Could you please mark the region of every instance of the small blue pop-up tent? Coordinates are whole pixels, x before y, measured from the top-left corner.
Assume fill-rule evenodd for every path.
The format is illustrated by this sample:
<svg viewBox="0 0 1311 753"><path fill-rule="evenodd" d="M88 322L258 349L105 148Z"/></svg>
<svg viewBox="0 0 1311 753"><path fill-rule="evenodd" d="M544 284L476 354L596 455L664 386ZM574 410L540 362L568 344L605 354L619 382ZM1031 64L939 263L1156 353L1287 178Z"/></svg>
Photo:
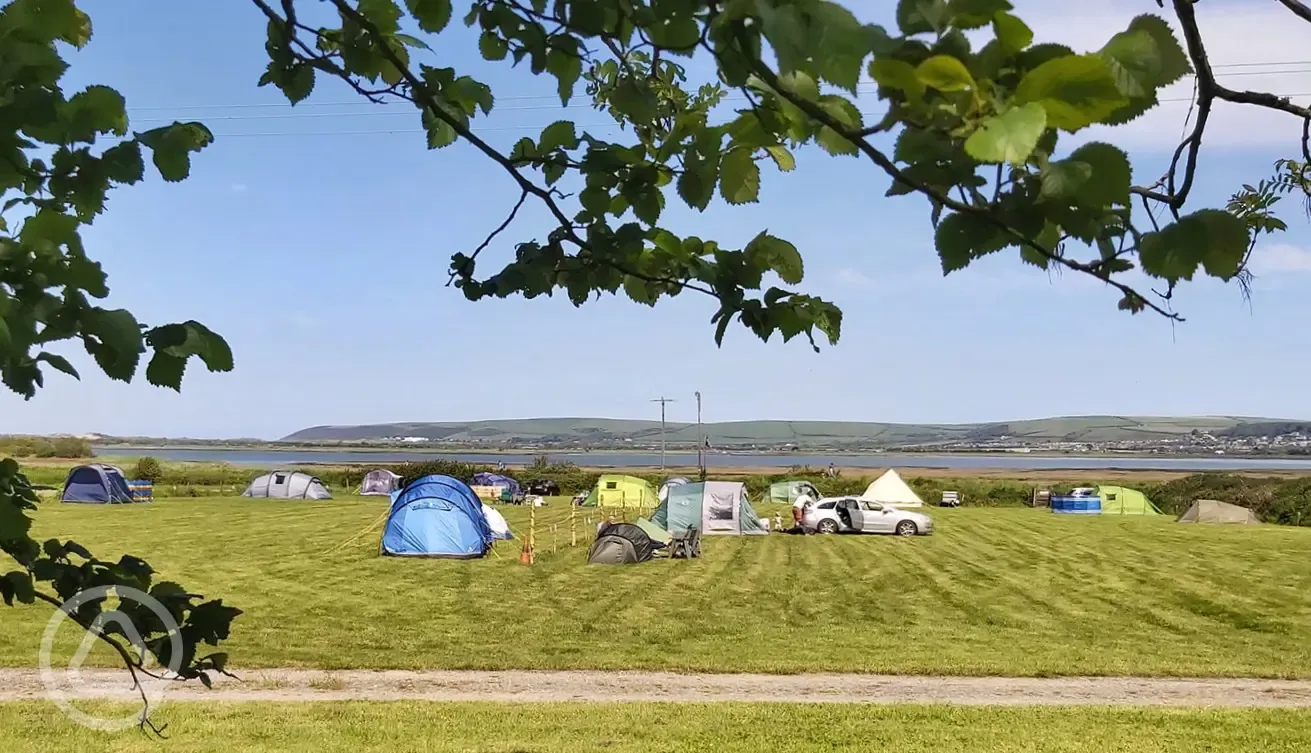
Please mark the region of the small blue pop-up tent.
<svg viewBox="0 0 1311 753"><path fill-rule="evenodd" d="M114 466L99 464L90 464L73 468L67 476L62 498L62 502L102 504L125 504L135 501L121 470Z"/></svg>
<svg viewBox="0 0 1311 753"><path fill-rule="evenodd" d="M482 511L482 504L467 484L448 476L428 475L415 480L400 491L393 493L391 507L382 534L381 553L385 555L467 559L483 557L496 538Z"/></svg>

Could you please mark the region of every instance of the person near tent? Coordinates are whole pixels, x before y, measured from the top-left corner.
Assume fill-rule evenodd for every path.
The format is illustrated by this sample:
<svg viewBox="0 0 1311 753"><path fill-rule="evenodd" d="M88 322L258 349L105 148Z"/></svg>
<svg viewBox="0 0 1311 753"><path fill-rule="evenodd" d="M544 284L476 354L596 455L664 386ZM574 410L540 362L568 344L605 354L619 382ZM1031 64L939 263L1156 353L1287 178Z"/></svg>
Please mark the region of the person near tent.
<svg viewBox="0 0 1311 753"><path fill-rule="evenodd" d="M792 511L794 522L794 528L804 530L803 520L805 512L808 506L812 505L814 502L805 490L799 492L793 504Z"/></svg>
<svg viewBox="0 0 1311 753"><path fill-rule="evenodd" d="M836 478L838 474L837 473L837 469L834 462L831 461L828 466L826 473L827 478Z"/></svg>
<svg viewBox="0 0 1311 753"><path fill-rule="evenodd" d="M497 472L503 472L506 468L504 461L498 461L497 468Z"/></svg>

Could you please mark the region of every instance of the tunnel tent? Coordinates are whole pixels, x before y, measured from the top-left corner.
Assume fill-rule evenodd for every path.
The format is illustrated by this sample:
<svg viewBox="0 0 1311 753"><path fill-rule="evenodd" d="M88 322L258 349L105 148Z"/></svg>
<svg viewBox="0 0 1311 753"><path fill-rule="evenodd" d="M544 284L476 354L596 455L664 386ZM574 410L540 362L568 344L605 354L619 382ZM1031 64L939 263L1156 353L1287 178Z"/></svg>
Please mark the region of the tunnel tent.
<svg viewBox="0 0 1311 753"><path fill-rule="evenodd" d="M1241 506L1215 500L1202 499L1196 501L1183 513L1177 518L1176 522L1183 523L1242 524L1261 524L1260 520L1252 510Z"/></svg>
<svg viewBox="0 0 1311 753"><path fill-rule="evenodd" d="M684 485L690 483L689 479L682 477L671 477L663 482L659 488L657 495L658 500L662 502L666 500L670 489L674 487Z"/></svg>
<svg viewBox="0 0 1311 753"><path fill-rule="evenodd" d="M321 480L305 472L286 470L277 470L260 476L253 480L243 493L242 497L263 498L321 500L332 499L331 494Z"/></svg>
<svg viewBox="0 0 1311 753"><path fill-rule="evenodd" d="M898 508L916 508L925 506L922 500L894 469L890 469L868 486L860 498L865 501L877 503L886 506Z"/></svg>
<svg viewBox="0 0 1311 753"><path fill-rule="evenodd" d="M655 546L649 535L639 526L627 523L613 523L603 527L589 549L588 564L633 564L649 561L654 556Z"/></svg>
<svg viewBox="0 0 1311 753"><path fill-rule="evenodd" d="M654 509L659 503L658 495L649 483L639 478L630 476L607 474L600 477L583 504L587 506L609 507L642 510Z"/></svg>
<svg viewBox="0 0 1311 753"><path fill-rule="evenodd" d="M763 502L770 503L780 503L792 505L802 493L806 494L813 500L817 500L822 496L815 485L808 481L802 480L786 480L771 484L765 495Z"/></svg>
<svg viewBox="0 0 1311 753"><path fill-rule="evenodd" d="M472 485L508 489L512 499L520 499L524 496L521 486L517 480L505 475L488 472L478 472L472 476Z"/></svg>
<svg viewBox="0 0 1311 753"><path fill-rule="evenodd" d="M1131 488L1115 486L1098 486L1097 495L1101 502L1101 515L1134 515L1155 516L1161 514L1159 510L1143 492Z"/></svg>
<svg viewBox="0 0 1311 753"><path fill-rule="evenodd" d="M667 500L660 505L651 517L651 522L672 533L694 528L700 530L703 535L760 535L769 533L748 500L744 484L738 482L708 481L688 484L671 489Z"/></svg>
<svg viewBox="0 0 1311 753"><path fill-rule="evenodd" d="M471 488L460 480L444 475L428 475L415 480L398 492L393 493L391 508L385 521L380 547L381 554L392 556L461 559L482 558L498 537L484 512L484 507Z"/></svg>
<svg viewBox="0 0 1311 753"><path fill-rule="evenodd" d="M109 504L127 504L135 501L121 469L115 466L103 464L89 464L72 468L66 478L61 501L72 503Z"/></svg>
<svg viewBox="0 0 1311 753"><path fill-rule="evenodd" d="M377 469L367 473L361 483L359 494L364 495L388 495L401 488L402 477L394 472L384 469Z"/></svg>

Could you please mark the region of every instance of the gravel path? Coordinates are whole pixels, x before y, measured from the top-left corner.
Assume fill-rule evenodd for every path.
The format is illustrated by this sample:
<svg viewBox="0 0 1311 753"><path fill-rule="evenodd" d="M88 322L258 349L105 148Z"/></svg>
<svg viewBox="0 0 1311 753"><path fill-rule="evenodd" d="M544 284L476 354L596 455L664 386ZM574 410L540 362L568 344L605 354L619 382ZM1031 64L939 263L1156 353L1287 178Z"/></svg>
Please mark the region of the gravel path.
<svg viewBox="0 0 1311 753"><path fill-rule="evenodd" d="M237 672L242 680L221 679L208 691L196 682L171 686L166 699L171 701L270 702L376 700L555 702L562 701L647 701L692 702L739 701L847 703L941 703L975 705L1108 705L1208 707L1311 707L1311 681L1231 679L1068 678L995 678L821 674L804 675L686 674L656 672L538 671L335 671L266 669ZM71 683L66 675L58 684L72 697L133 700L123 670L83 670ZM46 698L46 689L37 670L0 670L0 701Z"/></svg>

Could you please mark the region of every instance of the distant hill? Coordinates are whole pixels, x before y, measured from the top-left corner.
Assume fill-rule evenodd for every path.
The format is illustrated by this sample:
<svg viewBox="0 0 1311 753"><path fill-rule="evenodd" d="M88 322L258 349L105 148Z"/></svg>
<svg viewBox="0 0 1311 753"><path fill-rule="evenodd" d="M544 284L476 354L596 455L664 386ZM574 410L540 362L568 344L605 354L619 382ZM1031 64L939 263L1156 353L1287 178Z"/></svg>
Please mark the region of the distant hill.
<svg viewBox="0 0 1311 753"><path fill-rule="evenodd" d="M808 421L748 421L704 424L700 430L716 448L740 448L794 446L802 448L885 447L925 444L961 444L1070 442L1079 443L1151 442L1180 439L1193 433L1242 434L1244 426L1292 424L1303 423L1281 419L1232 417L1150 417L1080 416L979 424L914 424ZM646 445L660 442L660 422L645 420L584 418L540 418L462 422L417 422L347 426L319 426L303 429L285 437L283 442L374 442L412 438L462 445L516 446L531 445L581 445L591 447ZM670 446L693 446L699 441L696 424L669 422L665 433Z"/></svg>

